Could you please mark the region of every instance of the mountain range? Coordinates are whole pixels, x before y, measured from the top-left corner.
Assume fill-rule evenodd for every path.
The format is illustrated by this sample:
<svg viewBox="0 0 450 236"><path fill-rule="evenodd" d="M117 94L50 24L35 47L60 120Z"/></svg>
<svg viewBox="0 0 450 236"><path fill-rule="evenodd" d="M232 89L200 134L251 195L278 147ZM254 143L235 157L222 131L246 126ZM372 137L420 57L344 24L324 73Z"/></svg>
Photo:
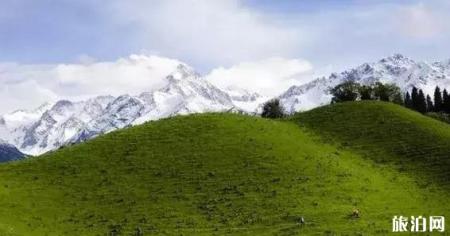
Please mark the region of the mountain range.
<svg viewBox="0 0 450 236"><path fill-rule="evenodd" d="M147 121L183 114L210 112L239 112L255 114L261 110L262 104L270 98L237 87L231 88L219 88L211 83L187 65L181 63L175 68L173 73L165 77L165 85L153 91L148 91L137 95L99 96L81 101L60 100L53 104L47 103L32 111L20 110L0 116L0 138L14 146L23 153L30 155L38 155L58 148L62 146L87 140L102 134L129 126L141 124ZM345 81L350 80L365 84L371 84L377 82L394 83L400 87L402 91L410 90L414 86L422 89L430 95L437 84L442 88L450 88L450 61L430 63L424 62L417 62L402 55L397 54L372 63L365 63L355 68L339 73L334 73L327 77L322 77L307 83L293 86L279 96L282 103L288 113L305 110L327 104L331 101L330 88Z"/></svg>
<svg viewBox="0 0 450 236"><path fill-rule="evenodd" d="M38 155L58 148L62 146L83 141L111 131L133 125L141 124L148 121L182 114L231 111L236 112L252 112L266 99L258 94L241 89L234 89L222 90L207 81L187 65L179 64L172 74L168 75L165 79L166 85L154 91L144 92L135 96L125 94L120 96L99 96L83 101L76 101L60 100L53 104L45 104L32 111L20 110L0 117L0 138L4 139L9 143L16 146L20 151L29 155Z"/></svg>
<svg viewBox="0 0 450 236"><path fill-rule="evenodd" d="M355 68L338 73L334 73L327 77L319 78L305 84L292 86L285 92L279 96L279 97L287 112L291 113L296 111L307 110L330 103L332 96L329 92L329 89L345 81L354 81L364 85L368 85L377 82L397 84L403 92L409 91L414 87L422 89L425 93L432 95L436 86L440 86L442 90L444 88L450 89L450 60L439 62L430 63L426 62L417 62L400 54L395 55L385 58L373 63L365 63Z"/></svg>

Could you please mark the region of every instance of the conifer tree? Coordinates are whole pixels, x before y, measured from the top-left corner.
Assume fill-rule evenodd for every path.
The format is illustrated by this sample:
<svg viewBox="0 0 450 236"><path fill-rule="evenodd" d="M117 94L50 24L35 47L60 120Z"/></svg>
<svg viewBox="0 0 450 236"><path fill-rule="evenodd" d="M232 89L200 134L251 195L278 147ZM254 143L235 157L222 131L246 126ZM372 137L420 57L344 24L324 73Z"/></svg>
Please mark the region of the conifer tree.
<svg viewBox="0 0 450 236"><path fill-rule="evenodd" d="M443 110L445 113L449 113L450 115L450 96L445 88L443 91Z"/></svg>
<svg viewBox="0 0 450 236"><path fill-rule="evenodd" d="M424 94L422 90L420 88L417 98L417 111L421 113L426 113L427 109L426 99Z"/></svg>
<svg viewBox="0 0 450 236"><path fill-rule="evenodd" d="M443 111L442 104L443 106L443 100L441 92L439 87L437 85L434 92L434 110L435 112L439 112Z"/></svg>
<svg viewBox="0 0 450 236"><path fill-rule="evenodd" d="M427 105L426 110L427 112L431 112L435 111L435 106L434 108L433 102L430 96L428 95L427 94L426 101L426 107Z"/></svg>
<svg viewBox="0 0 450 236"><path fill-rule="evenodd" d="M418 103L419 105L418 96L418 90L415 86L414 88L413 86L411 95L412 105L412 109L416 110L417 112L418 110Z"/></svg>
<svg viewBox="0 0 450 236"><path fill-rule="evenodd" d="M413 109L413 106L411 97L409 91L407 91L405 95L404 104L404 106L410 109Z"/></svg>

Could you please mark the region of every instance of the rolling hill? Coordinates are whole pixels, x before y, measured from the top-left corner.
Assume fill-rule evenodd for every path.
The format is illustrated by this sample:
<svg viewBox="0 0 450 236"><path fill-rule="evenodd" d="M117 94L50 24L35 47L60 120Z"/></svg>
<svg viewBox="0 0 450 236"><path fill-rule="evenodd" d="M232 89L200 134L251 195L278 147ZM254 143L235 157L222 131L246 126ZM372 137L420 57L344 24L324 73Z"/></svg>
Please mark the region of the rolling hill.
<svg viewBox="0 0 450 236"><path fill-rule="evenodd" d="M36 158L0 165L0 235L103 235L113 232L117 235L130 235L140 232L157 235L286 235L309 234L388 234L391 230L391 220L394 215L446 215L450 214L448 179L448 170L449 126L391 104L369 102L332 105L307 112L285 120L272 120L232 114L210 114L179 116L116 131L81 144L66 147ZM420 144L425 148L422 156L405 151ZM403 160L418 160L421 156L428 161L411 161L401 166ZM401 134L414 135L422 139L402 138ZM360 213L357 218L351 214L356 208ZM421 176L425 178L427 185L419 184Z"/></svg>
<svg viewBox="0 0 450 236"><path fill-rule="evenodd" d="M303 126L310 128L329 141L336 142L343 147L353 150L374 161L392 166L396 166L399 171L407 172L416 177L420 185L428 185L435 182L450 188L450 126L438 120L424 116L419 113L391 103L368 101L366 102L356 102L344 103L321 107L308 112L298 114L292 119Z"/></svg>

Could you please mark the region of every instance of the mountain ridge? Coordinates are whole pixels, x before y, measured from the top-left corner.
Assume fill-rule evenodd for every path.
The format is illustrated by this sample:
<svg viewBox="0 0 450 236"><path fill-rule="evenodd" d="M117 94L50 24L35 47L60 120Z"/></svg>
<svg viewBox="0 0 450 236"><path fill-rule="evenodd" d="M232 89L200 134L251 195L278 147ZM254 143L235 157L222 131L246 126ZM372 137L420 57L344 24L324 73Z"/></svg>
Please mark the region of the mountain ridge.
<svg viewBox="0 0 450 236"><path fill-rule="evenodd" d="M165 84L137 95L99 96L77 102L65 100L61 100L53 104L47 103L31 111L19 110L6 115L0 116L0 137L18 148L21 152L31 155L38 155L48 151L54 150L62 146L87 140L96 136L129 126L141 124L147 121L183 114L210 112L241 112L253 114L260 113L263 103L270 99L257 93L242 89L237 86L230 86L226 88L220 88L208 81L192 68L183 63L179 63L171 74L167 75L164 80ZM346 70L340 73L333 73L327 77L322 77L300 85L294 85L278 96L287 113L302 111L329 104L331 100L329 89L345 81L350 80L363 84L371 84L376 82L395 83L404 92L414 86L423 89L425 93L431 94L435 86L450 89L450 60L430 63L424 62L417 62L400 54L395 54L375 62L362 64L352 69Z"/></svg>
<svg viewBox="0 0 450 236"><path fill-rule="evenodd" d="M46 104L32 111L17 111L1 117L0 130L0 138L3 138L23 152L30 155L39 155L48 151L54 150L62 146L87 140L96 136L129 126L140 124L150 120L155 120L176 115L207 112L231 111L254 112L256 105L262 102L261 98L258 94L240 91L236 91L231 95L207 81L191 68L184 64L179 64L174 72L165 77L166 84L153 91L142 93L136 96L126 94L118 96L99 96L82 101L73 102L68 100L60 100L53 104Z"/></svg>
<svg viewBox="0 0 450 236"><path fill-rule="evenodd" d="M368 63L364 63L354 68L346 70L340 73L332 73L331 76L318 78L305 84L295 85L290 88L279 96L281 102L288 113L307 110L330 103L332 98L329 89L345 81L354 81L364 85L372 84L376 82L389 83L393 83L400 87L401 91L404 92L411 90L413 86L418 88L431 95L435 87L440 85L441 89L445 88L450 89L450 65L448 60L440 62L436 62L430 63L421 61L417 62L400 54L394 54L394 55L384 58L376 62Z"/></svg>

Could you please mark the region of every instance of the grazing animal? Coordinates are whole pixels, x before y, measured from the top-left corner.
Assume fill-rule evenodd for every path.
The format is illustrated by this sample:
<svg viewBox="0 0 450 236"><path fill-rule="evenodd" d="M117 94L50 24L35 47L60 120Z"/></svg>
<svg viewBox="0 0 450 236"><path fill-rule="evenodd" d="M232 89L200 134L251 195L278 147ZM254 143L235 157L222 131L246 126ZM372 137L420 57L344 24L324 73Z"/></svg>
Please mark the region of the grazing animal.
<svg viewBox="0 0 450 236"><path fill-rule="evenodd" d="M355 208L352 210L352 212L351 217L354 218L359 218L360 217L360 213L359 209Z"/></svg>

